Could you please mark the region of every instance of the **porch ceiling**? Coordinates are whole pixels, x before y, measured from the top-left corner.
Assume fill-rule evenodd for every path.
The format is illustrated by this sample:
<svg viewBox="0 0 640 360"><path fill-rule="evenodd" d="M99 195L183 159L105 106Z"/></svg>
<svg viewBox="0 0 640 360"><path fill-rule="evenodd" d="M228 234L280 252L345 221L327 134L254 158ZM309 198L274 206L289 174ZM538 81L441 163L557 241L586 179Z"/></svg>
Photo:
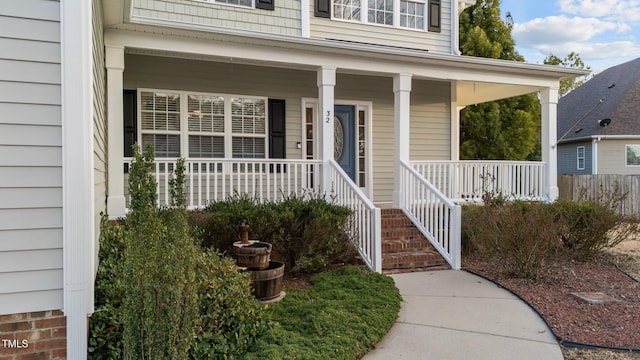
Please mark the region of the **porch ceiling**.
<svg viewBox="0 0 640 360"><path fill-rule="evenodd" d="M517 96L532 93L541 90L541 87L523 85L501 84L486 82L458 81L457 86L457 102L458 106L465 106Z"/></svg>

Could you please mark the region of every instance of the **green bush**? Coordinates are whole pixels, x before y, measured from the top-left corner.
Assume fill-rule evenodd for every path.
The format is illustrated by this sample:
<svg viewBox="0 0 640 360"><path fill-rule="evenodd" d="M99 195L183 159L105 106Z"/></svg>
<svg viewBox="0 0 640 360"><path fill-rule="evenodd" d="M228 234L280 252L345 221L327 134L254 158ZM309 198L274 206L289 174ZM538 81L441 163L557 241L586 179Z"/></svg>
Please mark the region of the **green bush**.
<svg viewBox="0 0 640 360"><path fill-rule="evenodd" d="M97 272L95 283L95 310L90 318L89 327L88 359L93 360L119 359L123 357L122 331L123 325L118 314L123 300L122 275L122 262L124 246L124 226L116 222L109 222L107 216L103 214L101 223L100 246L99 254L100 262Z"/></svg>
<svg viewBox="0 0 640 360"><path fill-rule="evenodd" d="M328 203L322 196L315 196L307 198L295 196L290 196L276 206L276 212L278 217L280 230L273 239L273 246L284 258L285 266L293 272L300 272L315 273L326 269L330 263L347 262L355 256L355 247L348 237L346 229L351 210L347 208Z"/></svg>
<svg viewBox="0 0 640 360"><path fill-rule="evenodd" d="M267 202L262 204L256 199L244 194L241 195L237 194L223 201L214 202L208 205L205 212L208 216L201 222L204 226L203 231L203 238L202 242L205 247L216 249L223 253L230 255L233 253L233 242L241 240L241 235L240 226L245 222L251 227L250 238L268 242L272 242L274 236L279 230L279 224L277 216L274 210L274 204Z"/></svg>
<svg viewBox="0 0 640 360"><path fill-rule="evenodd" d="M198 259L198 270L200 321L200 325L189 355L193 359L226 359L239 358L262 335L272 327L266 315L265 309L252 295L248 273L239 273L234 261L229 258L225 258L212 251L205 251Z"/></svg>
<svg viewBox="0 0 640 360"><path fill-rule="evenodd" d="M559 226L548 206L540 203L529 203L517 201L500 205L489 205L485 206L471 205L465 206L463 210L463 237L466 251L482 253L486 256L496 256L498 264L505 267L506 271L513 276L528 278L537 278L547 270L547 261L554 258L562 248L559 238L560 232Z"/></svg>
<svg viewBox="0 0 640 360"><path fill-rule="evenodd" d="M577 202L566 200L559 200L554 206L562 225L561 234L562 243L570 250L573 257L578 260L586 260L591 258L604 248L615 246L628 237L634 231L635 225L625 216L618 214L615 210L603 203L592 201L585 201Z"/></svg>
<svg viewBox="0 0 640 360"><path fill-rule="evenodd" d="M127 230L124 235L125 243L123 262L124 299L121 315L124 326L123 333L124 355L125 359L186 359L195 334L198 317L198 305L196 277L195 271L198 248L191 238L191 233L186 218L186 213L183 188L180 182L184 182L182 161L178 161L176 175L172 182L173 208L169 217L167 212L161 214L157 205L156 184L151 172L153 165L153 149L149 146L142 155L137 145L129 176L129 191L131 198L131 211L127 218Z"/></svg>
<svg viewBox="0 0 640 360"><path fill-rule="evenodd" d="M231 254L233 242L240 240L240 226L245 220L251 229L250 238L272 243L275 253L281 257L288 272L301 272L314 273L326 269L329 264L349 261L355 256L356 251L347 234L348 219L351 214L349 209L329 203L322 196L290 196L280 202L270 202L260 203L256 200L245 195L236 195L226 200L212 203L206 209L206 215L200 211L191 215L191 224L202 226L203 246L216 249L224 253Z"/></svg>

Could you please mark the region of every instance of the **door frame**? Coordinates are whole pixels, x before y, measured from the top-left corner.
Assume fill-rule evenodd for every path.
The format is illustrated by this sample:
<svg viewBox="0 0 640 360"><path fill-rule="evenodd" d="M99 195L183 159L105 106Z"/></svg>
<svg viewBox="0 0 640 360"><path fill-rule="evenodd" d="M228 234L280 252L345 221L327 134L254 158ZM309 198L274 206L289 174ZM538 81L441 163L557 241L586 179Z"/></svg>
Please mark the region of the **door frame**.
<svg viewBox="0 0 640 360"><path fill-rule="evenodd" d="M365 155L364 159L365 167L365 186L360 188L373 202L373 185L372 166L373 162L372 149L372 122L373 102L369 101L364 101L335 99L333 105L339 105L354 106L355 110L355 133L354 150L356 166L356 179L359 179L360 169L358 142L360 129L359 122L359 113L364 110L364 127ZM302 150L301 155L302 159L306 159L307 149L306 124L306 112L308 108L313 109L312 113L314 117L312 122L313 126L313 140L319 139L319 127L318 98L302 98L301 105L301 136ZM320 141L313 141L313 159L319 159L320 145Z"/></svg>

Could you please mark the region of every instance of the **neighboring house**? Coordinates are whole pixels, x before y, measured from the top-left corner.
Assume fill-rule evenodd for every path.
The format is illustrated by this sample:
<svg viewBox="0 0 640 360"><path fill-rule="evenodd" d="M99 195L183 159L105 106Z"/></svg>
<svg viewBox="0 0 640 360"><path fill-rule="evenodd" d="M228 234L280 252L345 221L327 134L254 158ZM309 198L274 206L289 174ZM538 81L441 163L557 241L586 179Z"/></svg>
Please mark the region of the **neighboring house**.
<svg viewBox="0 0 640 360"><path fill-rule="evenodd" d="M639 58L603 71L582 85L561 98L558 104L558 174L640 174L640 58Z"/></svg>
<svg viewBox="0 0 640 360"><path fill-rule="evenodd" d="M498 188L515 196L556 199L556 111L558 83L563 78L584 75L583 71L458 55L458 14L472 1L402 0L379 2L312 0L129 0L87 1L24 0L3 2L0 8L0 285L0 341L0 360L27 353L38 358L85 358L87 349L87 317L93 310L93 286L97 261L99 213L106 210L111 218L127 215L126 171L133 141L155 144L160 199L167 201L166 182L178 156L187 158L189 205L195 208L238 191L273 200L292 192L314 191L332 194L336 202L353 208L360 252L370 268L381 272L381 208L401 208L454 269L460 267L460 209L452 200L477 196L489 174ZM459 111L463 106L533 92L541 93L543 163L458 163Z"/></svg>

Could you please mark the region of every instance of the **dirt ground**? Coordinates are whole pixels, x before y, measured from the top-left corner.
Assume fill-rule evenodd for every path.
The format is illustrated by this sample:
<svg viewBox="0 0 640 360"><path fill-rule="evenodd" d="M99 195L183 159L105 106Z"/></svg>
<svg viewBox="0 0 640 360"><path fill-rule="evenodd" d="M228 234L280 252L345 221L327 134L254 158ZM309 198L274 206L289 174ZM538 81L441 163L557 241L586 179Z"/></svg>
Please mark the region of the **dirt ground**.
<svg viewBox="0 0 640 360"><path fill-rule="evenodd" d="M606 250L611 256L612 262L622 270L634 278L640 281L640 233L635 234L613 248ZM565 360L640 360L640 353L633 353L616 351L596 350L576 349L562 348Z"/></svg>

